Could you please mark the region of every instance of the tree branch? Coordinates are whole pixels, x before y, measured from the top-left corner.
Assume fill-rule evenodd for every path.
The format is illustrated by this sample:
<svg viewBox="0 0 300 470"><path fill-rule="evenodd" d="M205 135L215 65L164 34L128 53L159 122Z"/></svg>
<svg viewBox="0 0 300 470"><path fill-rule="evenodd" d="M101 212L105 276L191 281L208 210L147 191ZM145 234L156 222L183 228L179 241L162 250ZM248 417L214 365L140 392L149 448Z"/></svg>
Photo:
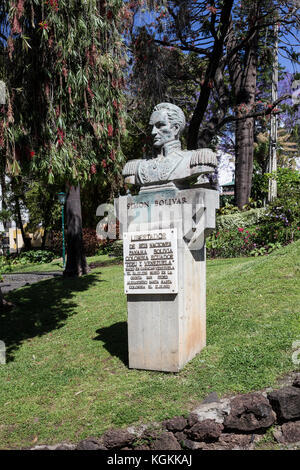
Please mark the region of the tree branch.
<svg viewBox="0 0 300 470"><path fill-rule="evenodd" d="M198 54L202 54L208 56L208 58L211 54L211 51L193 46L189 45L186 43L188 45L184 45L172 44L166 41L161 40L157 39L154 39L154 42L167 47L176 47L180 49L180 50L194 52Z"/></svg>
<svg viewBox="0 0 300 470"><path fill-rule="evenodd" d="M231 12L233 7L233 0L224 0L223 7L221 13L218 33L214 45L206 72L205 78L194 113L190 122L187 146L190 149L195 149L198 145L198 138L199 128L205 114L209 100L214 78L222 60L225 39L228 32L228 25L230 21Z"/></svg>
<svg viewBox="0 0 300 470"><path fill-rule="evenodd" d="M3 34L0 32L0 38L6 41L7 41L8 38Z"/></svg>
<svg viewBox="0 0 300 470"><path fill-rule="evenodd" d="M226 124L230 122L233 122L241 120L245 120L247 119L260 117L270 115L277 106L279 104L283 101L289 98L291 98L292 94L286 94L284 95L283 95L271 104L264 110L248 114L241 116L228 116L221 121L215 128L215 132L221 128ZM273 115L275 114L279 114L283 111L282 110L278 110L273 113Z"/></svg>

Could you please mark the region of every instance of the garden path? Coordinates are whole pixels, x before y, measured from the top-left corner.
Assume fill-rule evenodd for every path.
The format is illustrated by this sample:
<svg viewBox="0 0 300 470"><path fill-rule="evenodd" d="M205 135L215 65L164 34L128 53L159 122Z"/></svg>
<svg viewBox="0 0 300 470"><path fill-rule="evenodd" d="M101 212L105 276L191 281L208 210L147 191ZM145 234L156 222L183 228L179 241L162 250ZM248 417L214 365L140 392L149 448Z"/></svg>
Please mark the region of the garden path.
<svg viewBox="0 0 300 470"><path fill-rule="evenodd" d="M55 271L57 272L47 272L43 273L41 272L21 273L17 273L7 274L3 275L3 281L0 285L2 293L5 293L17 289L21 287L39 282L43 280L50 279L58 276L62 276L62 272Z"/></svg>

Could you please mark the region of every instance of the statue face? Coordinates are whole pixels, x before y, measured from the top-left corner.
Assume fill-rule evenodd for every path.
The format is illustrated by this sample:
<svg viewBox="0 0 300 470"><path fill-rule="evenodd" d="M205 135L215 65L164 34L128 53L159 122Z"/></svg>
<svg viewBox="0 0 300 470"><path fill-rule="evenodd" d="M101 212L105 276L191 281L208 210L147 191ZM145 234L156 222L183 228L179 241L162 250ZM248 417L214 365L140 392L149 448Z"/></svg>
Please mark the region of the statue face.
<svg viewBox="0 0 300 470"><path fill-rule="evenodd" d="M179 124L169 122L169 119L165 111L161 110L162 111L156 111L151 115L150 120L150 124L152 127L153 146L156 148L160 148L161 147L168 142L172 141L177 139L178 135Z"/></svg>

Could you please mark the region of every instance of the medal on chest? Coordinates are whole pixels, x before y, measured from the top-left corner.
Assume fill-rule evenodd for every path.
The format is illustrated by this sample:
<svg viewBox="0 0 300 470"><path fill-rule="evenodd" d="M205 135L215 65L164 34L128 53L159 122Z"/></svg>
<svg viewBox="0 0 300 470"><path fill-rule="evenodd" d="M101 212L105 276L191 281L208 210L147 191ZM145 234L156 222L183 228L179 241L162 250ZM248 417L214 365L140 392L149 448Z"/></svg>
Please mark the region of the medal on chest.
<svg viewBox="0 0 300 470"><path fill-rule="evenodd" d="M172 166L172 161L170 157L165 157L161 159L155 158L157 159L144 160L140 163L139 168L139 176L142 183L149 183L155 181L163 181L167 180L170 173L174 164L174 162Z"/></svg>

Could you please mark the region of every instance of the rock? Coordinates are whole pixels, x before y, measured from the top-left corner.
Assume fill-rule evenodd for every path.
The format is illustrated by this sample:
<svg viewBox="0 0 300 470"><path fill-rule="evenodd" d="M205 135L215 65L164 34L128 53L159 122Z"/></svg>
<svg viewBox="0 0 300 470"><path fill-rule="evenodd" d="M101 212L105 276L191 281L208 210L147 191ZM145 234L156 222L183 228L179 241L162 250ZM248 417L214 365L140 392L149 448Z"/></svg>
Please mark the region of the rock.
<svg viewBox="0 0 300 470"><path fill-rule="evenodd" d="M150 441L154 441L154 440L159 438L163 430L162 428L156 428L158 429L152 428L147 428L142 434L140 437L142 440Z"/></svg>
<svg viewBox="0 0 300 470"><path fill-rule="evenodd" d="M173 434L170 432L163 432L151 445L151 450L181 450L181 446L180 445Z"/></svg>
<svg viewBox="0 0 300 470"><path fill-rule="evenodd" d="M284 423L281 427L281 428L275 430L273 434L275 439L280 443L293 443L300 442L300 421L294 421L296 422L292 422Z"/></svg>
<svg viewBox="0 0 300 470"><path fill-rule="evenodd" d="M188 423L187 419L186 419L181 416L177 416L179 417L175 417L166 421L165 420L163 424L167 429L168 430L174 432L178 431L182 431L187 425Z"/></svg>
<svg viewBox="0 0 300 470"><path fill-rule="evenodd" d="M118 429L116 430L110 430L105 433L102 437L102 441L104 445L107 449L114 449L126 447L133 442L133 441L135 437L133 434L128 432L127 430Z"/></svg>
<svg viewBox="0 0 300 470"><path fill-rule="evenodd" d="M76 448L76 450L106 450L106 448L98 439L94 438L88 438L79 442Z"/></svg>
<svg viewBox="0 0 300 470"><path fill-rule="evenodd" d="M230 399L223 399L216 402L202 403L199 407L194 410L189 416L188 421L189 426L193 426L197 422L208 420L213 420L221 425L224 421L225 417L229 414L230 410Z"/></svg>
<svg viewBox="0 0 300 470"><path fill-rule="evenodd" d="M66 444L62 444L58 446L57 445L56 450L65 450L63 451L70 450L75 450L76 446L74 445Z"/></svg>
<svg viewBox="0 0 300 470"><path fill-rule="evenodd" d="M148 429L148 426L144 424L144 425L135 426L131 426L127 428L127 431L131 434L135 435L138 438L142 436L144 432Z"/></svg>
<svg viewBox="0 0 300 470"><path fill-rule="evenodd" d="M50 446L44 445L39 445L35 446L29 450L51 450L49 451L58 450L75 450L77 445L65 443L59 443L61 444L48 445Z"/></svg>
<svg viewBox="0 0 300 470"><path fill-rule="evenodd" d="M219 443L224 449L247 449L253 441L254 440L254 436L250 434L239 434L225 433L220 436Z"/></svg>
<svg viewBox="0 0 300 470"><path fill-rule="evenodd" d="M223 429L223 425L212 420L205 420L194 424L190 430L186 431L188 437L195 441L200 441L211 442L217 440L221 434Z"/></svg>
<svg viewBox="0 0 300 470"><path fill-rule="evenodd" d="M300 388L300 374L297 374L297 375L294 380L293 382L293 386L296 387Z"/></svg>
<svg viewBox="0 0 300 470"><path fill-rule="evenodd" d="M276 413L279 420L283 421L300 418L300 388L293 386L288 386L281 389L272 392L268 394L268 398L273 408Z"/></svg>
<svg viewBox="0 0 300 470"><path fill-rule="evenodd" d="M179 443L182 444L180 443L186 439L186 434L183 432L175 432L174 435Z"/></svg>
<svg viewBox="0 0 300 470"><path fill-rule="evenodd" d="M191 427L195 425L197 422L198 424L198 417L196 413L191 413L188 417L188 426Z"/></svg>
<svg viewBox="0 0 300 470"><path fill-rule="evenodd" d="M282 443L282 433L281 428L282 427L278 426L273 430L273 436L276 441L280 443L281 441Z"/></svg>
<svg viewBox="0 0 300 470"><path fill-rule="evenodd" d="M203 450L208 450L212 451L219 450L250 450L254 447L252 435L250 434L243 434L225 433L220 436L218 441L211 443L200 443L200 448Z"/></svg>
<svg viewBox="0 0 300 470"><path fill-rule="evenodd" d="M40 451L49 450L55 450L50 448L51 446L42 445L39 445L35 446L29 449L30 450L34 451L36 450ZM3 448L3 449L0 450L7 450ZM56 445L55 448L56 450Z"/></svg>
<svg viewBox="0 0 300 470"><path fill-rule="evenodd" d="M229 414L224 421L224 428L237 431L249 432L267 428L271 426L275 421L276 417L267 399L262 395L258 393L252 393L244 395L239 395L232 399L230 404L231 410Z"/></svg>
<svg viewBox="0 0 300 470"><path fill-rule="evenodd" d="M136 451L145 450L150 450L150 447L145 444L140 444L142 445L134 446L133 450L138 450Z"/></svg>
<svg viewBox="0 0 300 470"><path fill-rule="evenodd" d="M202 404L216 403L220 401L216 392L211 392L202 402Z"/></svg>
<svg viewBox="0 0 300 470"><path fill-rule="evenodd" d="M201 443L196 442L188 439L185 439L182 443L183 450L184 449L193 450L197 450L201 448Z"/></svg>

